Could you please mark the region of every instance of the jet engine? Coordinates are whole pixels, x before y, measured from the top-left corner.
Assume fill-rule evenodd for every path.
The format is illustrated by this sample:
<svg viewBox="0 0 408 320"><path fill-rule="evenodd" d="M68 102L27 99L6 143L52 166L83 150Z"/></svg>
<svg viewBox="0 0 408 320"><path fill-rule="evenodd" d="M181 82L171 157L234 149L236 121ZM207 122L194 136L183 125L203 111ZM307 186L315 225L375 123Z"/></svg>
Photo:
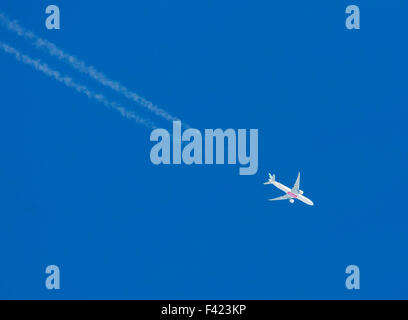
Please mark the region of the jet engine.
<svg viewBox="0 0 408 320"><path fill-rule="evenodd" d="M294 203L294 199L290 199L289 201L290 203Z"/></svg>
<svg viewBox="0 0 408 320"><path fill-rule="evenodd" d="M301 190L299 190L299 193L302 195L304 192Z"/></svg>

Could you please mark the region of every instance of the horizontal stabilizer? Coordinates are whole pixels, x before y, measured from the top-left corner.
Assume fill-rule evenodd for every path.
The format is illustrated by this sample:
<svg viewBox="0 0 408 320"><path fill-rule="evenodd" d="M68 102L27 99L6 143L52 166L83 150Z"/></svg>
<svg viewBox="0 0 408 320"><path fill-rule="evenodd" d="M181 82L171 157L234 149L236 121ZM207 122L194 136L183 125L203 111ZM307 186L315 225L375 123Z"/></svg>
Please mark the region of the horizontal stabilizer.
<svg viewBox="0 0 408 320"><path fill-rule="evenodd" d="M264 185L271 184L275 181L275 175L271 175L269 172L269 180L263 184L266 184Z"/></svg>

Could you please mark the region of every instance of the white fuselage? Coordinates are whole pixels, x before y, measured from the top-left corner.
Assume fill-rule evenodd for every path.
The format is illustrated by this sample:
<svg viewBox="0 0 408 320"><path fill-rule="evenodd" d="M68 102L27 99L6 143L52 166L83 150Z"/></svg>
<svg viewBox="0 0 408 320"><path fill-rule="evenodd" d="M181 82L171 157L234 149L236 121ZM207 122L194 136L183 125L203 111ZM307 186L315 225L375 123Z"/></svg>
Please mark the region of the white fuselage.
<svg viewBox="0 0 408 320"><path fill-rule="evenodd" d="M290 196L294 199L297 199L307 204L312 206L314 205L312 201L306 197L300 194L291 192L292 189L291 189L284 185L276 181L270 181L273 185L284 192Z"/></svg>

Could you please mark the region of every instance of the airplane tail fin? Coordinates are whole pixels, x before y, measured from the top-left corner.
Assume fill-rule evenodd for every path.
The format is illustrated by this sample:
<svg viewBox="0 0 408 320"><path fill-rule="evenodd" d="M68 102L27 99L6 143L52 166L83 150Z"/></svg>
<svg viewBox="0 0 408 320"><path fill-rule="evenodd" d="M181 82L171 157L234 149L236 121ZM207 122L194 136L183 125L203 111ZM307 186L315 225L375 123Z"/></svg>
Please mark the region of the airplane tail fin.
<svg viewBox="0 0 408 320"><path fill-rule="evenodd" d="M263 184L273 184L271 183L275 181L275 174L273 175L272 176L269 172L269 180Z"/></svg>

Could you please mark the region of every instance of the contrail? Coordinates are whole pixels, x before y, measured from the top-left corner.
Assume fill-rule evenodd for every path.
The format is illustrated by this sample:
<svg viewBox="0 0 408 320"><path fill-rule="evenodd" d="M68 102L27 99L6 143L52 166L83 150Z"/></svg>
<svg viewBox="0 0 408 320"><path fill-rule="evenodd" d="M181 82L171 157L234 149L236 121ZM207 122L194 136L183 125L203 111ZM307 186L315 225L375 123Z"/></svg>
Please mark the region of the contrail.
<svg viewBox="0 0 408 320"><path fill-rule="evenodd" d="M66 76L62 76L59 72L52 69L46 64L41 62L40 60L35 60L28 56L23 54L16 49L4 43L0 42L0 47L4 52L13 56L19 61L23 63L33 67L38 71L42 72L49 77L54 79L59 82L64 84L68 87L72 88L77 92L85 94L88 98L93 99L99 102L108 107L120 112L123 117L134 120L138 123L143 125L149 129L153 129L157 127L151 122L139 116L132 111L129 111L115 102L111 102L101 94L98 94L91 91L85 86L78 84L71 78Z"/></svg>
<svg viewBox="0 0 408 320"><path fill-rule="evenodd" d="M140 105L146 108L155 114L169 121L176 121L180 120L170 114L139 95L131 91L117 81L110 80L108 77L101 72L97 70L92 66L89 66L84 62L74 56L63 51L50 41L43 39L32 32L25 29L16 21L12 21L4 14L0 12L0 24L9 30L15 33L24 39L32 41L32 44L38 48L44 49L52 56L54 56L61 61L65 62L78 71L89 76L101 84L134 101Z"/></svg>

